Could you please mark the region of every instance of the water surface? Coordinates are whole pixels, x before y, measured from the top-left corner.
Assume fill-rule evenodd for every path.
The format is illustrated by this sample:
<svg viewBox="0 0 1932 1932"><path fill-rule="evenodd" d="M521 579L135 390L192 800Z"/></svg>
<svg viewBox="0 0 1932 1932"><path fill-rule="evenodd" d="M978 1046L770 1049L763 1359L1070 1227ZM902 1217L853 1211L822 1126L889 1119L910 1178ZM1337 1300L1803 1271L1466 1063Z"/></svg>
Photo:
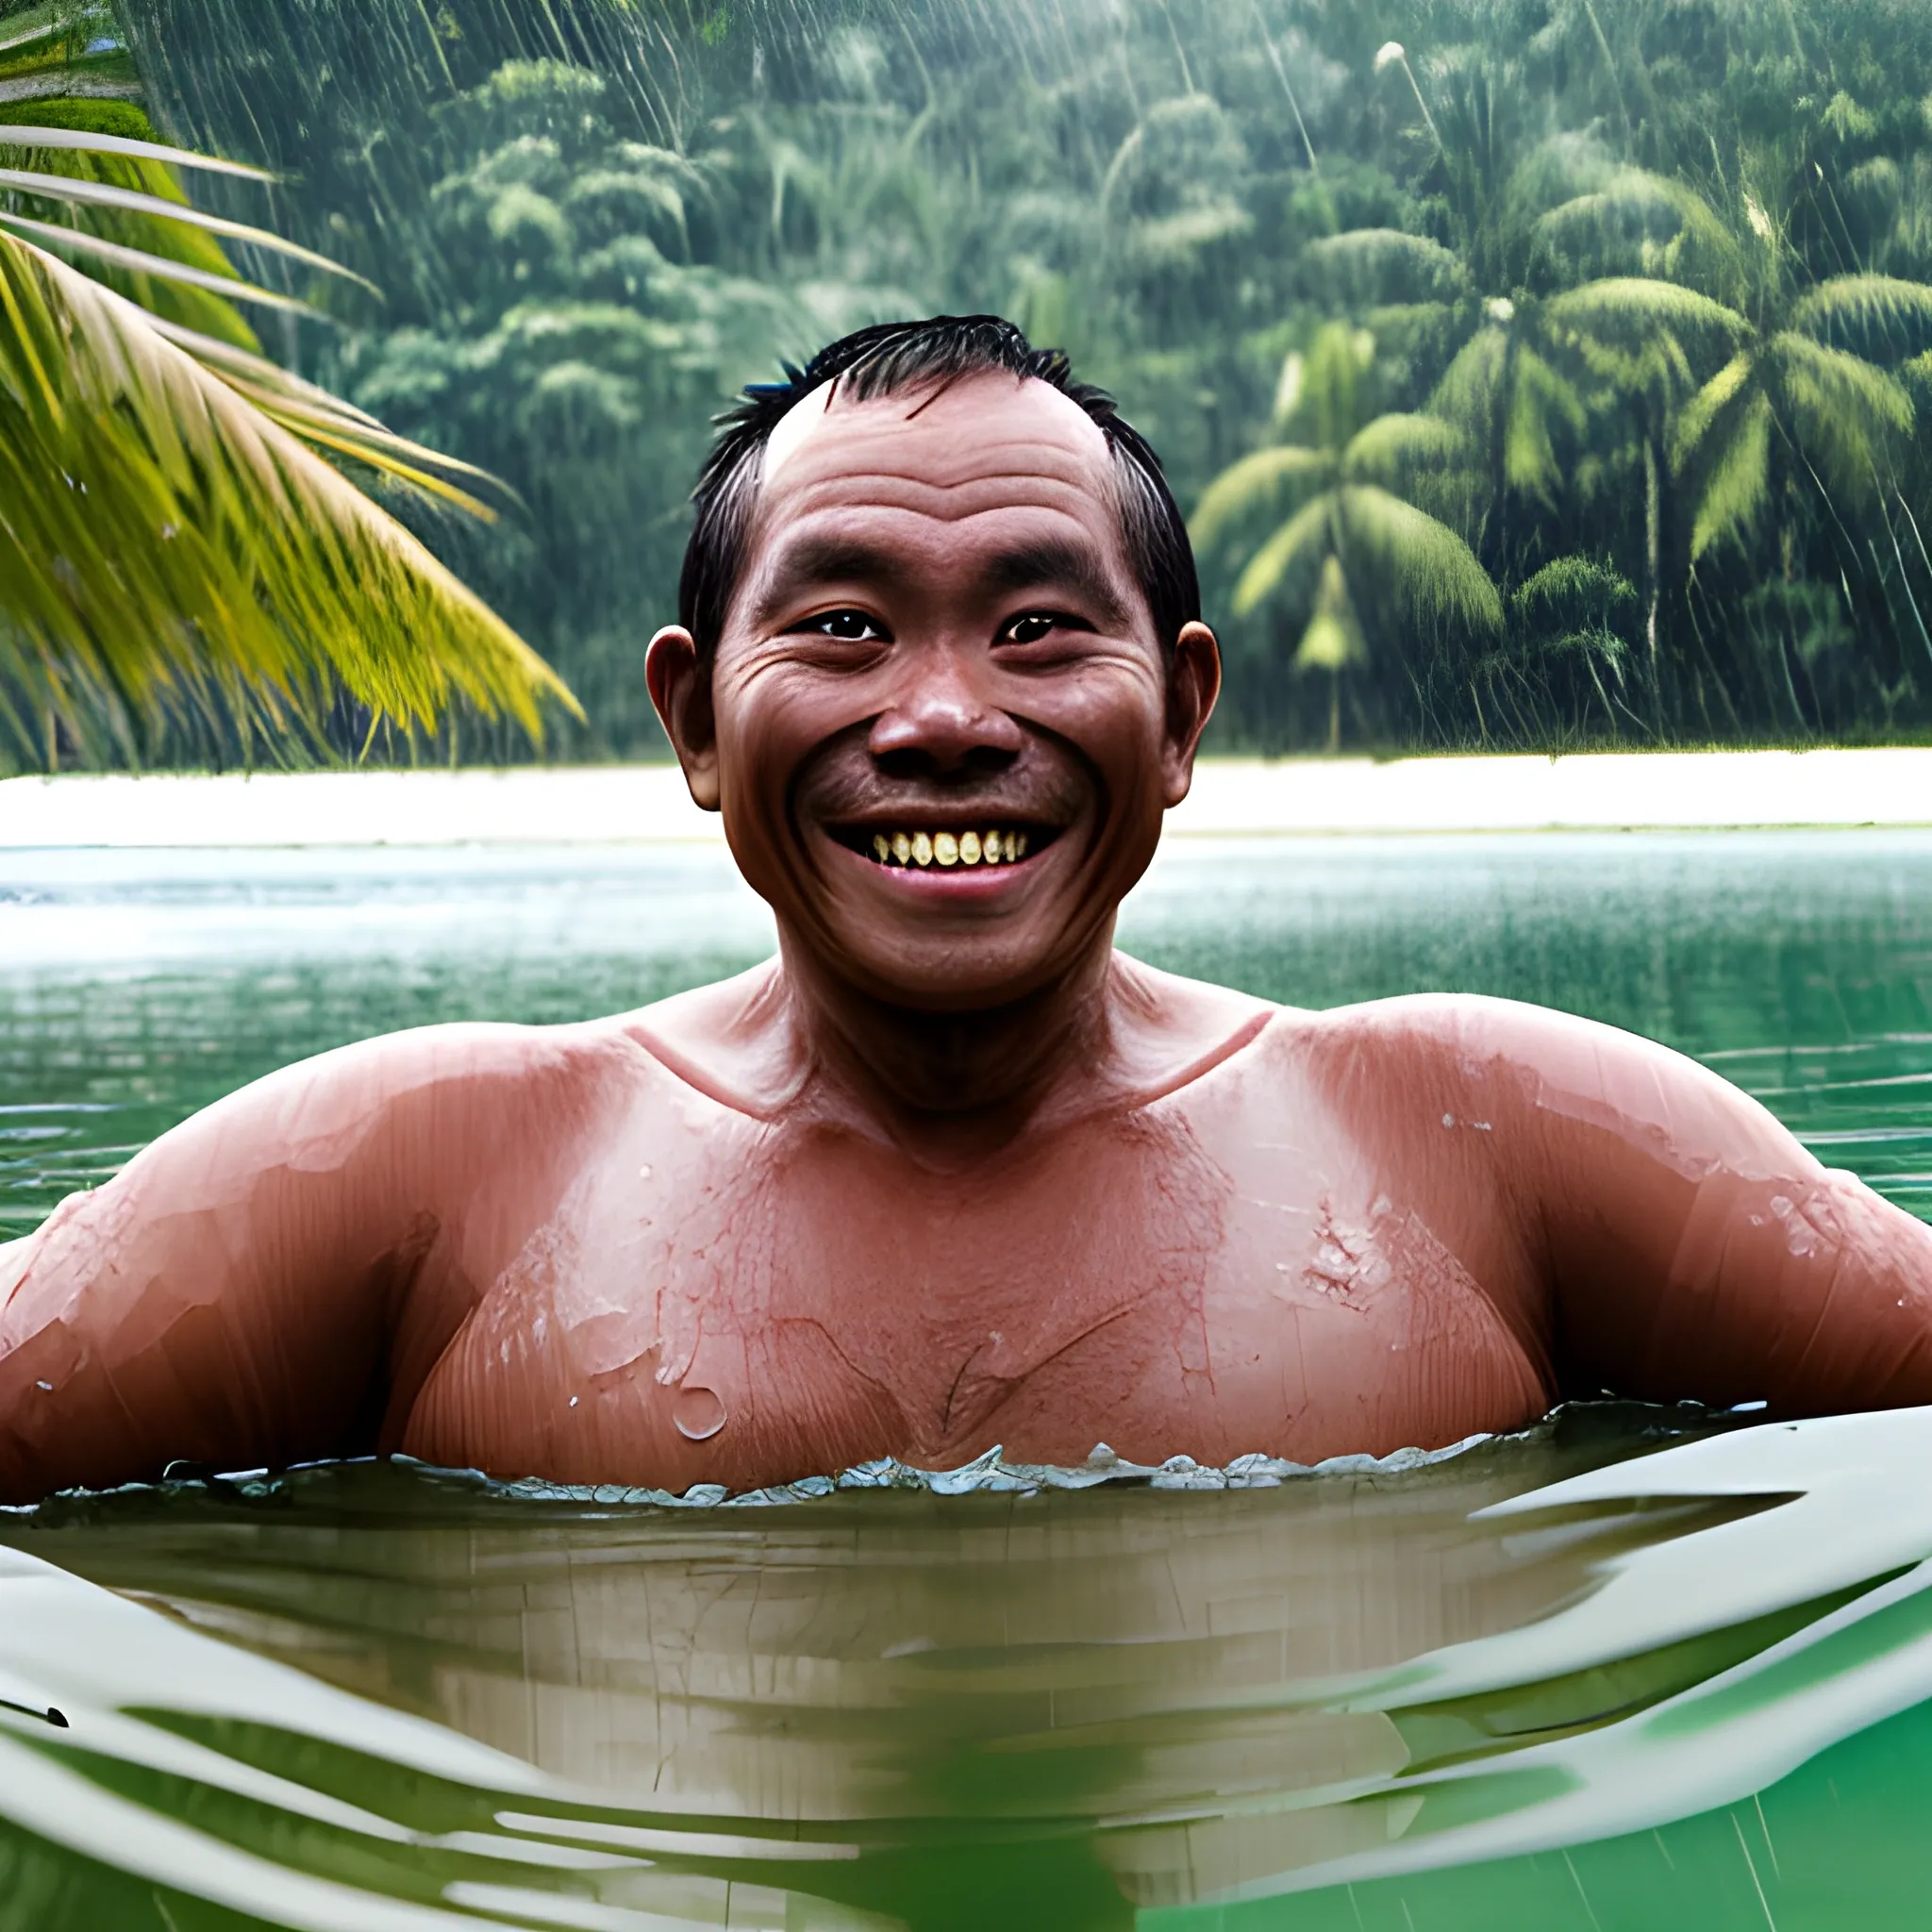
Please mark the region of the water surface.
<svg viewBox="0 0 1932 1932"><path fill-rule="evenodd" d="M0 1927L758 1926L1417 1932L1921 1924L1932 1759L1932 1505L1917 1492L1932 1433L1919 1416L1758 1430L1751 1418L1609 1406L1428 1462L1052 1474L985 1464L931 1489L888 1468L723 1507L367 1463L62 1499L9 1517L0 1556L0 1700L64 1714L67 1728L0 1708ZM1144 958L1310 1006L1435 986L1533 998L1633 1026L1701 1056L1757 1093L1816 1148L1916 1209L1930 1206L1932 838L1843 834L1229 842L1172 847L1123 918L1124 942ZM762 957L770 922L709 849L577 848L563 852L9 854L0 901L0 1224L17 1232L188 1111L272 1066L375 1031L453 1017L553 1021L636 1005Z"/></svg>

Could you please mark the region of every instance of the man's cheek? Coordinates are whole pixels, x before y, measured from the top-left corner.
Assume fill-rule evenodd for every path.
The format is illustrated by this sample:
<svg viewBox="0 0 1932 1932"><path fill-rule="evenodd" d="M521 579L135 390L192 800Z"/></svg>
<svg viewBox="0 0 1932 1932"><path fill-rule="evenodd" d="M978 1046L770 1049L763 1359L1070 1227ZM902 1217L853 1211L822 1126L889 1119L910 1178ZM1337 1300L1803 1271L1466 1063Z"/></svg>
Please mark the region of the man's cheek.
<svg viewBox="0 0 1932 1932"><path fill-rule="evenodd" d="M1092 758L1136 758L1160 741L1165 712L1165 693L1160 684L1137 666L1108 664L1047 680L1012 693L1012 709L1076 745Z"/></svg>

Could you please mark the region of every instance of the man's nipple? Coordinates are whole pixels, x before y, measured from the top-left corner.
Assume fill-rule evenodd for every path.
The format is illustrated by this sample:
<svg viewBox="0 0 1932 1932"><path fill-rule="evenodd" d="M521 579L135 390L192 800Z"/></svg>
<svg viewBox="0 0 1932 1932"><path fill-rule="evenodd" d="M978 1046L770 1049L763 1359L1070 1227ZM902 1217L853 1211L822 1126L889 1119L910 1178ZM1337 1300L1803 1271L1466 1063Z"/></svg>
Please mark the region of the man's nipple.
<svg viewBox="0 0 1932 1932"><path fill-rule="evenodd" d="M722 1398L709 1388L688 1383L678 1390L672 1406L673 1422L681 1435L693 1441L703 1441L718 1434L725 1425L727 1413Z"/></svg>

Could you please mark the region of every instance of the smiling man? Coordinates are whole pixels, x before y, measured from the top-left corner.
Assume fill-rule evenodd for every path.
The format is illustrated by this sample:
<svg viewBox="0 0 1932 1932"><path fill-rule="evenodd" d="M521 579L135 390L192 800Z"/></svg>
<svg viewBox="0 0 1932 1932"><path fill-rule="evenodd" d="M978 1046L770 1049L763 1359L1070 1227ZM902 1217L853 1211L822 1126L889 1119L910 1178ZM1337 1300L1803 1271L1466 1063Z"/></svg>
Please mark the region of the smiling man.
<svg viewBox="0 0 1932 1932"><path fill-rule="evenodd" d="M877 327L834 345L788 384L748 392L704 471L675 625L651 642L649 686L697 802L721 813L735 859L777 916L778 958L744 975L620 1018L550 1029L459 1024L364 1042L275 1074L207 1109L0 1256L0 1492L155 1475L175 1457L230 1467L390 1449L511 1476L747 1488L886 1455L943 1466L1000 1442L1018 1458L1077 1462L1101 1440L1133 1459L1383 1451L1523 1424L1575 1391L1825 1410L1932 1400L1932 1231L1808 1155L1758 1106L1701 1067L1639 1038L1526 1006L1442 995L1308 1013L1154 972L1112 950L1114 916L1183 795L1219 678L1182 524L1147 445L1056 356L989 317Z"/></svg>

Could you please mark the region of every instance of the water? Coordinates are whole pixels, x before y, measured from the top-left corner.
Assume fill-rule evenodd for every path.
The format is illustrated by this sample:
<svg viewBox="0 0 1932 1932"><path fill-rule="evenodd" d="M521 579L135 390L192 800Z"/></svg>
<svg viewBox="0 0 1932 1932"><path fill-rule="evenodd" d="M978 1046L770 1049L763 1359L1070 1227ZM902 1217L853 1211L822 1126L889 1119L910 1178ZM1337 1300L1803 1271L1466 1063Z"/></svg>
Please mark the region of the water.
<svg viewBox="0 0 1932 1932"><path fill-rule="evenodd" d="M364 1463L61 1499L7 1518L0 1549L0 1698L69 1723L0 1709L0 1928L685 1926L1292 1932L1915 1926L1922 1923L1932 1729L1932 1508L1921 1480L1932 1423L1918 1414L1761 1428L1750 1417L1598 1407L1426 1463L1046 1474L985 1465L931 1490L891 1469L717 1507ZM1917 1209L1932 1208L1924 1094L1932 1081L1932 839L1915 835L1230 841L1173 850L1128 907L1123 935L1143 958L1311 1005L1428 986L1499 991L1593 1013L1696 1052L1760 1095L1821 1152ZM15 1232L188 1111L269 1066L384 1028L447 1017L552 1020L638 1003L760 957L770 925L713 850L582 849L546 853L8 854L0 919L0 1213Z"/></svg>

